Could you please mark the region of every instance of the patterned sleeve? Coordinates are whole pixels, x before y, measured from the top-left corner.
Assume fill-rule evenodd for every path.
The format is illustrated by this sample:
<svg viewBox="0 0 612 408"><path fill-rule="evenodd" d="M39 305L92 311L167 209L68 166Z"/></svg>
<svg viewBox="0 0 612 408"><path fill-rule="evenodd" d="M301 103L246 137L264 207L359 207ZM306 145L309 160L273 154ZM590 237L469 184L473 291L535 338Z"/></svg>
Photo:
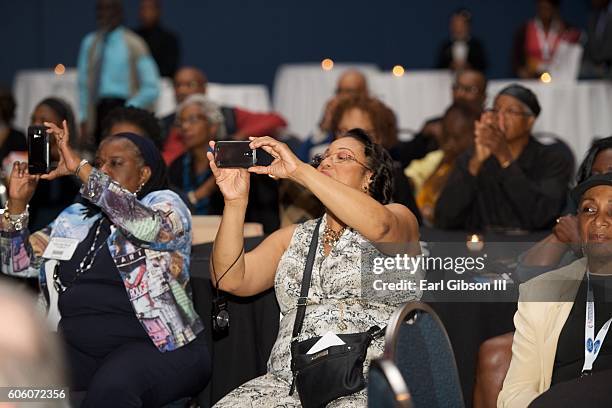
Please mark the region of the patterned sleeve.
<svg viewBox="0 0 612 408"><path fill-rule="evenodd" d="M16 231L11 223L3 216L0 219L0 264L1 272L5 274L20 277L38 277L42 260L42 255L48 243L52 224L39 231L31 235L27 229ZM23 220L26 225L28 220Z"/></svg>
<svg viewBox="0 0 612 408"><path fill-rule="evenodd" d="M87 199L101 208L115 226L120 229L131 240L138 242L141 246L159 251L172 251L191 246L191 216L188 209L177 194L168 190L152 192L139 201L135 195L122 187L108 176L94 168L87 182L82 187L81 194Z"/></svg>

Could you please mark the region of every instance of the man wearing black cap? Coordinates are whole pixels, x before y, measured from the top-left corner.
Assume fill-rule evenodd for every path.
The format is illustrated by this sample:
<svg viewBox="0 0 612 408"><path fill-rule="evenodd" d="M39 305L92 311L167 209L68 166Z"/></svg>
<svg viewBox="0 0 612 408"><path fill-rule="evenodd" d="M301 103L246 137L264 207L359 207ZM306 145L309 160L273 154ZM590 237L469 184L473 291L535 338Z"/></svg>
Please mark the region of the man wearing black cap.
<svg viewBox="0 0 612 408"><path fill-rule="evenodd" d="M501 407L612 407L612 394L609 389L612 378L612 339L607 331L612 311L612 173L593 175L574 189L572 197L579 207L578 223L579 237L584 256L570 264L527 281L521 285L517 312L514 318L516 330L513 336L512 359L496 404Z"/></svg>
<svg viewBox="0 0 612 408"><path fill-rule="evenodd" d="M437 203L435 225L441 228L478 230L495 229L537 230L550 227L562 209L565 202L568 184L573 170L573 160L556 147L543 145L531 136L532 127L541 109L536 96L527 88L514 84L505 88L496 96L493 109L484 113L476 124L474 147L460 158Z"/></svg>

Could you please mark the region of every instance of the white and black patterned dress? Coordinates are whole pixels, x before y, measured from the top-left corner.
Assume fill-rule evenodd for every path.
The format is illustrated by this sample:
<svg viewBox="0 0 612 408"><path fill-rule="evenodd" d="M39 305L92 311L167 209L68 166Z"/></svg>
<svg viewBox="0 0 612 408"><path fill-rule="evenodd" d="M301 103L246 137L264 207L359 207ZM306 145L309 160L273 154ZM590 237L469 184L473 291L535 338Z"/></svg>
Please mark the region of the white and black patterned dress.
<svg viewBox="0 0 612 408"><path fill-rule="evenodd" d="M322 238L326 222L325 216L320 227L318 246L312 273L308 304L300 340L323 335L329 331L339 334L367 331L373 325L384 327L398 305L419 298L419 292L396 292L375 301L362 297L362 256L383 256L360 234L347 228L330 253L325 257ZM252 407L287 408L301 407L297 390L292 397L288 395L292 376L291 367L290 342L305 263L316 219L297 226L287 251L281 257L275 278L275 291L282 315L278 336L268 363L268 373L244 384L227 395L214 406L218 408ZM367 407L367 398L364 390L357 394L335 400L327 407ZM364 372L368 372L369 360L382 354L383 343L381 337L369 347ZM408 279L419 279L413 275Z"/></svg>

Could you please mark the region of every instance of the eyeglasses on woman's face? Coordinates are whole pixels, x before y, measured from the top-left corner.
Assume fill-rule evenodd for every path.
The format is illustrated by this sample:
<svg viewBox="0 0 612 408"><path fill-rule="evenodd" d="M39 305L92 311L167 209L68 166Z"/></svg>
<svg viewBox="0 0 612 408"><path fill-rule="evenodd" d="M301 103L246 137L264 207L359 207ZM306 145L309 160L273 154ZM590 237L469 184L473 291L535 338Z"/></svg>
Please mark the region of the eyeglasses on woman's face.
<svg viewBox="0 0 612 408"><path fill-rule="evenodd" d="M360 165L366 169L371 170L367 165L356 159L354 154L350 150L346 149L342 149L338 151L333 153L327 152L320 154L314 156L311 163L317 169L322 163L324 161L328 159L334 164L340 164L340 165L349 163L354 162Z"/></svg>
<svg viewBox="0 0 612 408"><path fill-rule="evenodd" d="M190 115L182 119L177 120L175 124L178 128L181 128L185 126L192 126L206 120L206 116L202 114L197 114L193 115Z"/></svg>

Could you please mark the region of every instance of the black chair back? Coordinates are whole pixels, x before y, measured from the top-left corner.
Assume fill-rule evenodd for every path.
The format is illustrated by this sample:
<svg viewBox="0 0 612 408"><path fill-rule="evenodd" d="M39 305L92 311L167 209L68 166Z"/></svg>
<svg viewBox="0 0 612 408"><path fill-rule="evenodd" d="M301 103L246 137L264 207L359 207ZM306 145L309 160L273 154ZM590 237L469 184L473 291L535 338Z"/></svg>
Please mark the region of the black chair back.
<svg viewBox="0 0 612 408"><path fill-rule="evenodd" d="M368 408L413 408L411 397L401 373L397 367L392 361L381 358L372 361L369 370L367 394L368 392Z"/></svg>
<svg viewBox="0 0 612 408"><path fill-rule="evenodd" d="M431 408L440 407L448 408L457 407L464 407L462 392L454 355L446 330L435 312L425 303L415 301L406 304L394 313L386 330L384 357L395 363L403 377L415 406Z"/></svg>

